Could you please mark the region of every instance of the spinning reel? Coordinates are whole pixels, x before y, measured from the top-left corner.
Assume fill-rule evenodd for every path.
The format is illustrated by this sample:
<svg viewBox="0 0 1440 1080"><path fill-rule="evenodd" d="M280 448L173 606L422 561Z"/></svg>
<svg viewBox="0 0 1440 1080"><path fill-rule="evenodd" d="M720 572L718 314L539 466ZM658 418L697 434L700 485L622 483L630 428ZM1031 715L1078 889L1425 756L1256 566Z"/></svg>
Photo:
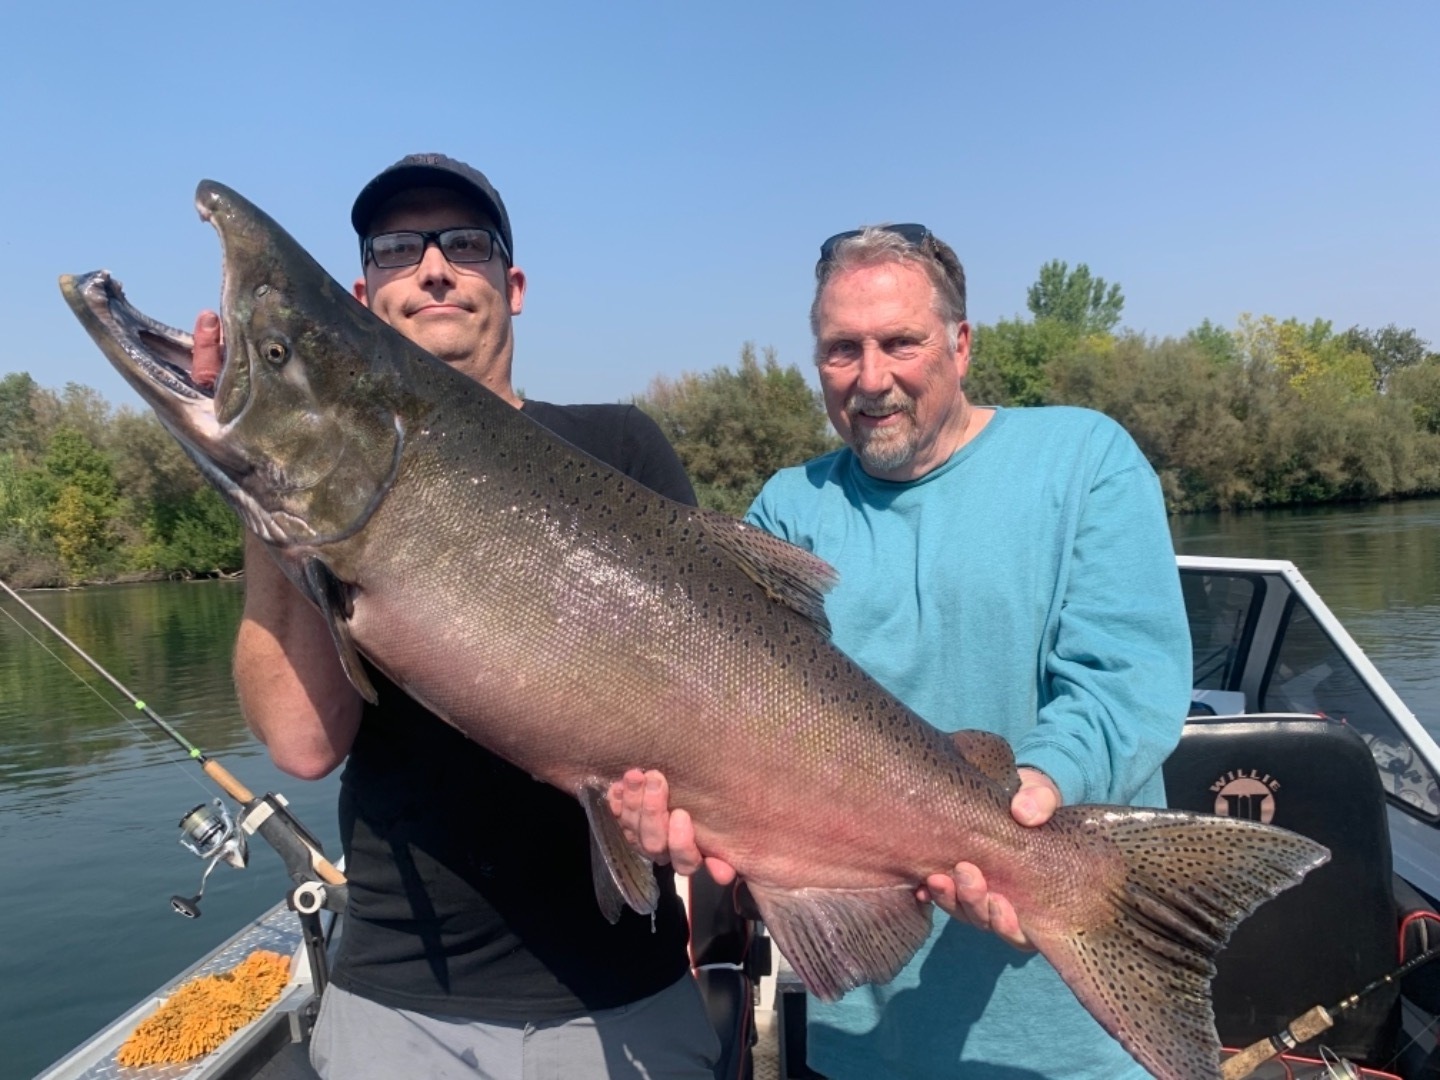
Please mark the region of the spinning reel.
<svg viewBox="0 0 1440 1080"><path fill-rule="evenodd" d="M237 869L244 869L248 861L248 844L244 833L231 818L221 800L217 798L210 804L198 804L182 818L179 824L181 831L180 844L206 862L199 889L195 895L188 898L173 894L170 900L171 906L179 914L191 919L200 917L199 902L203 895L206 881L217 863L222 860Z"/></svg>

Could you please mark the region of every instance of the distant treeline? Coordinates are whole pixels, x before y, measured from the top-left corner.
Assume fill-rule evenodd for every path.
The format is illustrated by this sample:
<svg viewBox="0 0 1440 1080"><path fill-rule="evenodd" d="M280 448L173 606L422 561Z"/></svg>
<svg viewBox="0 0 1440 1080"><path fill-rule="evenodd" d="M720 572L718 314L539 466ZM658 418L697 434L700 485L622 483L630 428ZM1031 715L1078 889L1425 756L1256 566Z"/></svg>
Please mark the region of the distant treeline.
<svg viewBox="0 0 1440 1080"><path fill-rule="evenodd" d="M210 575L234 572L242 563L241 527L237 518L151 413L112 408L95 390L71 382L59 395L36 384L29 374L21 373L0 377L0 577L16 586L54 585L148 577Z"/></svg>
<svg viewBox="0 0 1440 1080"><path fill-rule="evenodd" d="M1440 494L1440 356L1410 328L1334 330L1331 324L1242 315L1231 328L1206 320L1180 338L1156 339L1119 327L1124 301L1120 288L1092 275L1087 266L1046 265L1027 295L1028 316L975 327L967 393L979 405L1076 404L1104 411L1128 428L1159 473L1171 512ZM0 578L17 585L52 585L142 577L228 574L242 566L239 522L151 414L112 408L92 389L71 383L59 394L38 386L27 373L0 377ZM797 364L782 367L770 348L761 356L747 343L736 368L655 380L635 402L656 418L679 452L704 506L741 514L769 474L838 446L818 396Z"/></svg>
<svg viewBox="0 0 1440 1080"><path fill-rule="evenodd" d="M1242 315L1230 329L1206 320L1180 338L1157 339L1118 328L1125 300L1119 287L1093 276L1088 268L1055 261L1044 266L1027 296L1028 316L974 327L967 395L976 404L1016 406L1071 404L1099 409L1127 427L1156 469L1172 512L1393 498L1440 493L1440 356L1411 328L1333 330L1332 324ZM821 403L794 365L782 369L770 350L761 364L747 344L737 372L721 367L707 374L657 379L637 402L654 416L677 447L704 505L741 513L769 473L835 446Z"/></svg>

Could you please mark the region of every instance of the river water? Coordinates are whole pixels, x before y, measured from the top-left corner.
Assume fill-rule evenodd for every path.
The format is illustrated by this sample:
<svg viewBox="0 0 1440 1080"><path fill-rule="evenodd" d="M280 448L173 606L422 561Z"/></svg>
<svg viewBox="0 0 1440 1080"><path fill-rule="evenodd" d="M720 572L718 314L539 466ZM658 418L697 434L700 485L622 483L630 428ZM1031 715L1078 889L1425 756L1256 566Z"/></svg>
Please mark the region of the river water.
<svg viewBox="0 0 1440 1080"><path fill-rule="evenodd" d="M0 617L0 1079L29 1078L283 897L289 885L278 858L262 841L253 844L247 870L218 865L206 885L201 919L182 919L169 906L170 895L194 896L204 864L178 844L178 822L189 809L218 795L198 766L15 604L3 597L0 606L22 624ZM242 725L231 684L229 657L241 609L242 586L234 581L137 585L26 594L25 598L155 711L253 791L281 791L331 854L338 854L335 777L309 784L280 775ZM55 653L54 657L27 635L28 629Z"/></svg>
<svg viewBox="0 0 1440 1080"><path fill-rule="evenodd" d="M21 622L0 617L0 1080L29 1078L284 896L287 883L276 855L257 842L246 871L217 866L206 887L202 918L188 921L172 913L169 895L194 895L203 864L179 846L177 823L186 811L216 794L197 766L6 597L0 607ZM1440 732L1440 499L1374 506L1185 517L1171 523L1181 553L1282 558L1294 561L1424 724ZM301 818L336 855L335 777L309 784L280 775L242 726L229 680L229 654L243 594L235 582L151 584L28 594L26 598L151 707L253 790L283 791Z"/></svg>

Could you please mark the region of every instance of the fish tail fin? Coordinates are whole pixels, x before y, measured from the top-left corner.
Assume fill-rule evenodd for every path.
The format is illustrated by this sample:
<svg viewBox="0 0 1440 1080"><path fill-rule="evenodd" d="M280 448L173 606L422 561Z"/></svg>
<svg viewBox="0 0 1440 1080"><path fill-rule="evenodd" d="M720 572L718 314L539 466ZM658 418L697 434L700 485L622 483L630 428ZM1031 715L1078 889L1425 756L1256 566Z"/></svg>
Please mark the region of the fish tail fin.
<svg viewBox="0 0 1440 1080"><path fill-rule="evenodd" d="M1056 825L1068 818L1083 837L1081 853L1090 882L1097 863L1104 865L1103 885L1078 891L1067 908L1032 919L1017 911L1024 929L1081 1002L1139 1063L1161 1080L1219 1077L1220 1046L1209 992L1215 958L1236 926L1262 903L1293 885L1330 858L1325 847L1289 831L1244 820L1173 811L1079 806L1058 811Z"/></svg>

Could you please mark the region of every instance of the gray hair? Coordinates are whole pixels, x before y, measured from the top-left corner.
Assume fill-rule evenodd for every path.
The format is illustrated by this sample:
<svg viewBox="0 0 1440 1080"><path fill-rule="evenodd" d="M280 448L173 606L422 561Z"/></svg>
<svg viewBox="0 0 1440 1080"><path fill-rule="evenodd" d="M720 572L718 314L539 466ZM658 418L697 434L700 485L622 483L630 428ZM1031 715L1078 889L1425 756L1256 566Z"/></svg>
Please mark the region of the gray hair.
<svg viewBox="0 0 1440 1080"><path fill-rule="evenodd" d="M889 263L905 263L920 267L931 281L934 292L934 309L945 324L947 340L952 351L957 347L960 324L966 320L966 289L964 269L952 248L929 232L918 245L883 225L864 226L855 234L837 242L829 258L823 258L816 265L816 290L810 313L811 330L818 340L820 300L828 280L840 271Z"/></svg>

